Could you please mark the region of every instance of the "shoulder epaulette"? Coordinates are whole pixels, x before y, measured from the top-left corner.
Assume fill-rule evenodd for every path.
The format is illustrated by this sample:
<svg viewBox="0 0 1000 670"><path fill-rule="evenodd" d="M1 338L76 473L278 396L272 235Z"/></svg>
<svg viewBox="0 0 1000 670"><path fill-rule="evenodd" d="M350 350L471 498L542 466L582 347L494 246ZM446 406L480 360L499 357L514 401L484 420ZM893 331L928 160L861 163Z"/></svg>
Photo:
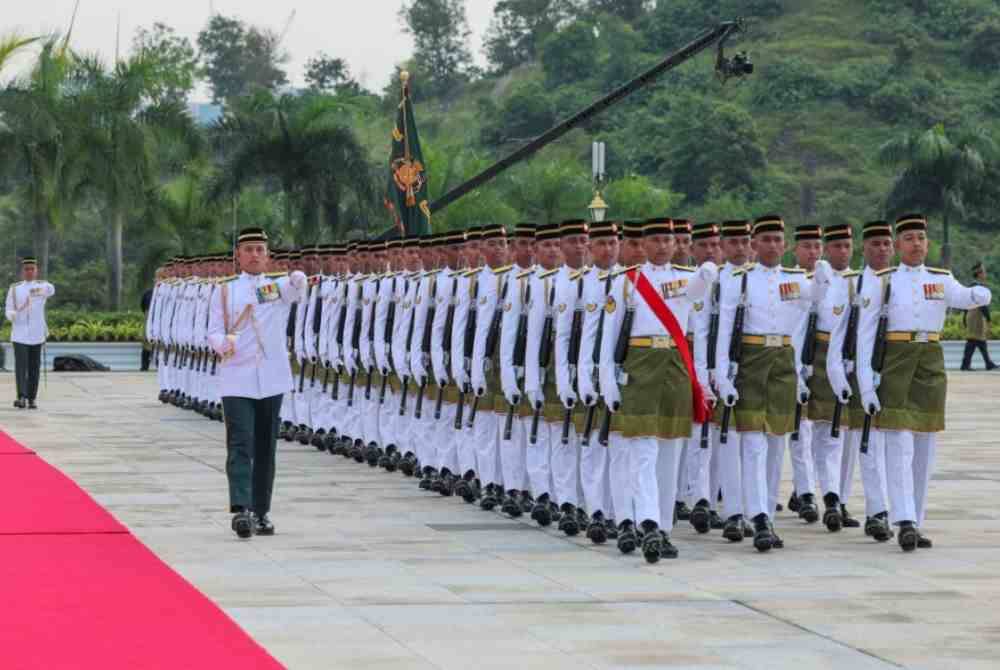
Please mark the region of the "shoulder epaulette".
<svg viewBox="0 0 1000 670"><path fill-rule="evenodd" d="M234 280L239 276L234 274L235 275L230 275L219 279L220 283L227 282Z"/></svg>
<svg viewBox="0 0 1000 670"><path fill-rule="evenodd" d="M585 268L580 270L572 271L569 276L569 281L577 281L586 274L587 270Z"/></svg>
<svg viewBox="0 0 1000 670"><path fill-rule="evenodd" d="M433 277L434 276L441 272L441 270L440 269L437 269L433 270L425 271L422 275L423 278Z"/></svg>
<svg viewBox="0 0 1000 670"><path fill-rule="evenodd" d="M811 277L812 274L801 268L794 268L782 267L781 271L785 273L796 274L804 274Z"/></svg>
<svg viewBox="0 0 1000 670"><path fill-rule="evenodd" d="M455 278L461 276L465 273L465 270L455 270L451 272L447 275L451 278Z"/></svg>
<svg viewBox="0 0 1000 670"><path fill-rule="evenodd" d="M847 270L841 273L841 277L848 278L854 277L860 275L860 271L854 270Z"/></svg>
<svg viewBox="0 0 1000 670"><path fill-rule="evenodd" d="M506 273L513 269L514 265L507 265L493 270L493 273L498 276Z"/></svg>
<svg viewBox="0 0 1000 670"><path fill-rule="evenodd" d="M807 279L811 279L814 277L815 273L816 272L806 272L806 277Z"/></svg>
<svg viewBox="0 0 1000 670"><path fill-rule="evenodd" d="M276 278L288 276L288 272L273 272L271 273L266 273L265 276L271 278Z"/></svg>
<svg viewBox="0 0 1000 670"><path fill-rule="evenodd" d="M539 279L543 279L553 275L559 272L559 268L557 268L552 270L540 272L537 276Z"/></svg>
<svg viewBox="0 0 1000 670"><path fill-rule="evenodd" d="M695 272L696 268L695 267L677 264L673 264L673 268L689 272Z"/></svg>
<svg viewBox="0 0 1000 670"><path fill-rule="evenodd" d="M926 270L933 274L950 275L952 274L950 270L942 268L938 268L926 266Z"/></svg>
<svg viewBox="0 0 1000 670"><path fill-rule="evenodd" d="M876 276L880 276L894 272L898 269L895 265L891 267L875 272Z"/></svg>
<svg viewBox="0 0 1000 670"><path fill-rule="evenodd" d="M535 271L534 267L529 269L525 270L516 275L516 277L518 280L526 278L531 276Z"/></svg>
<svg viewBox="0 0 1000 670"><path fill-rule="evenodd" d="M461 273L461 276L466 277L471 277L481 272L482 268L479 267L466 270Z"/></svg>
<svg viewBox="0 0 1000 670"><path fill-rule="evenodd" d="M641 264L638 264L627 267L618 269L613 273L612 277L617 277L628 273L641 268Z"/></svg>

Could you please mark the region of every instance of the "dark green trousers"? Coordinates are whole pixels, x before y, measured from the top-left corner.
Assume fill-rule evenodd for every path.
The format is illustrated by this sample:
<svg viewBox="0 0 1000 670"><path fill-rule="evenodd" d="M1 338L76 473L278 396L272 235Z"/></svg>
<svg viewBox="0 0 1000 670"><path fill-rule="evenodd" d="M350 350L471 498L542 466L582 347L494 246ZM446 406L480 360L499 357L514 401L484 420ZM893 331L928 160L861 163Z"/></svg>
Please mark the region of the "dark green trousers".
<svg viewBox="0 0 1000 670"><path fill-rule="evenodd" d="M14 342L13 346L15 357L15 375L17 394L18 398L36 399L39 382L42 344L31 345Z"/></svg>
<svg viewBox="0 0 1000 670"><path fill-rule="evenodd" d="M222 397L227 435L227 452L226 471L229 485L230 511L234 513L244 509L253 511L259 515L267 514L270 510L275 472L275 461L279 416L283 395L277 395L266 398L254 399L239 397Z"/></svg>

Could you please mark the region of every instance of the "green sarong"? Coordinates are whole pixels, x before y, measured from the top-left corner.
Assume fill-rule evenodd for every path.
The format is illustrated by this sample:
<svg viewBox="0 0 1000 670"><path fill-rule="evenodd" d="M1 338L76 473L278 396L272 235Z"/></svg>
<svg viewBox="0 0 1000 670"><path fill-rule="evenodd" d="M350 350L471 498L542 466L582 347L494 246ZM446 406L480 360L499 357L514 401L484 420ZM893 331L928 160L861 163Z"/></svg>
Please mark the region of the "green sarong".
<svg viewBox="0 0 1000 670"><path fill-rule="evenodd" d="M611 431L621 433L625 438L642 437L653 437L661 439L673 439L691 437L693 410L690 381L683 362L675 349L630 348L624 367L629 380L621 389L622 400L621 410L612 415Z"/></svg>
<svg viewBox="0 0 1000 670"><path fill-rule="evenodd" d="M882 430L904 430L918 432L939 432L945 429L945 403L947 382L941 345L936 342L887 342L886 354L878 395L882 409L874 421L876 427Z"/></svg>
<svg viewBox="0 0 1000 670"><path fill-rule="evenodd" d="M810 398L806 408L805 416L814 421L832 422L834 409L837 402L827 374L827 358L829 343L824 341L816 341L812 376L808 379L808 385L810 392ZM847 425L847 412L841 412L841 425Z"/></svg>
<svg viewBox="0 0 1000 670"><path fill-rule="evenodd" d="M777 347L743 344L742 358L735 383L739 398L734 408L735 427L738 432L763 432L773 435L782 435L793 431L797 386L793 348L789 346Z"/></svg>

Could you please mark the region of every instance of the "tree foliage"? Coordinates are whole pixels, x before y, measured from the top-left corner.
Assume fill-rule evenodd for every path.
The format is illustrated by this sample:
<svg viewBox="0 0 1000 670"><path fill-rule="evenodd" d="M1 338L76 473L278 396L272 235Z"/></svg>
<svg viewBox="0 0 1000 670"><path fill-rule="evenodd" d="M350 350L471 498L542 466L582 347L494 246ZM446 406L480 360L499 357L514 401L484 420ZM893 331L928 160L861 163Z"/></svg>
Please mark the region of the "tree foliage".
<svg viewBox="0 0 1000 670"><path fill-rule="evenodd" d="M197 35L199 57L203 66L202 73L209 81L214 102L228 104L258 88L272 91L289 81L282 67L288 60L288 56L281 48L279 36L273 31L249 25L236 18L213 14L206 27Z"/></svg>
<svg viewBox="0 0 1000 670"><path fill-rule="evenodd" d="M426 74L425 86L427 92L433 95L451 94L455 87L468 80L472 67L472 57L468 45L468 39L471 33L467 20L464 0L411 0L400 8L399 17L405 32L413 37L415 47L413 57L421 66Z"/></svg>
<svg viewBox="0 0 1000 670"><path fill-rule="evenodd" d="M132 46L132 55L148 63L152 70L148 92L153 101L162 102L184 103L195 86L198 69L198 62L194 48L187 38L178 35L172 27L157 21L151 28L139 28L134 36Z"/></svg>
<svg viewBox="0 0 1000 670"><path fill-rule="evenodd" d="M484 51L494 73L503 74L538 57L540 45L573 15L574 6L570 0L499 0L494 7L492 20L484 37Z"/></svg>

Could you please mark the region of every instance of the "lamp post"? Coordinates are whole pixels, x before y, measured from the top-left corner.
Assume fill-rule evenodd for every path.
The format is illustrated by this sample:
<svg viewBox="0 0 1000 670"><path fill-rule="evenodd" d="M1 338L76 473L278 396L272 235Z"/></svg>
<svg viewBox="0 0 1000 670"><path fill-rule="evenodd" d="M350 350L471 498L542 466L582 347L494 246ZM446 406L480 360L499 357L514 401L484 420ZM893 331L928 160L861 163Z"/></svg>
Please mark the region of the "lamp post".
<svg viewBox="0 0 1000 670"><path fill-rule="evenodd" d="M591 217L592 222L596 223L600 223L604 221L608 209L608 205L601 196L601 192L605 179L605 143L601 142L594 142L592 145L592 177L594 185L594 195L592 200L588 207Z"/></svg>

